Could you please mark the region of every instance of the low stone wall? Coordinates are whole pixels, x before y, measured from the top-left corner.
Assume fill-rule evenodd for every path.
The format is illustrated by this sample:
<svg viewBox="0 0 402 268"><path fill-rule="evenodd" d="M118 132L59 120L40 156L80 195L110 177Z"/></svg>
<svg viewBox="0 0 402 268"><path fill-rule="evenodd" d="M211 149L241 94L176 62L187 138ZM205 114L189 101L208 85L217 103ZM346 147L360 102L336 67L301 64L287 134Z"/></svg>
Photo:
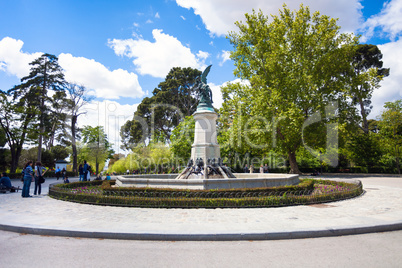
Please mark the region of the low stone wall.
<svg viewBox="0 0 402 268"><path fill-rule="evenodd" d="M270 187L290 185L297 185L299 182L299 176L296 174L261 174L257 173L253 174L241 173L235 173L236 178L230 179L194 179L182 180L174 179L178 174L156 175L138 175L120 176L116 177L116 185L120 187L147 187L164 188L209 190L212 189L229 189L252 188Z"/></svg>

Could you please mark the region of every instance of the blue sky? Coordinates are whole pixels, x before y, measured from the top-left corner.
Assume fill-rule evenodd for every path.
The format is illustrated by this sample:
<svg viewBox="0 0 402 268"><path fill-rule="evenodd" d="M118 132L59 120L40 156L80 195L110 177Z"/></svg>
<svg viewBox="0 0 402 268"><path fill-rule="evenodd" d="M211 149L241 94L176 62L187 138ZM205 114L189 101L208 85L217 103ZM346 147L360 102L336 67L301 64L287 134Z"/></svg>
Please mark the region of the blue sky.
<svg viewBox="0 0 402 268"><path fill-rule="evenodd" d="M43 53L50 53L59 57L59 63L65 70L67 80L85 85L97 99L87 107L88 113L80 118L79 123L85 125L103 124L116 148L119 146L118 134L119 127L130 118L143 97L150 95L172 67L193 67L201 70L210 64L214 65L207 79L214 93L214 105L219 108L221 104L219 86L237 78L233 76L233 62L227 58L227 54L232 48L225 36L229 31L235 31L234 22L243 19L245 13L261 8L265 14L277 14L284 1L275 0L158 0L145 1L141 0L92 1L86 0L0 0L0 89L7 90L20 82L20 78L29 73L29 63ZM402 0L381 1L377 0L307 0L303 1L310 9L339 19L338 23L344 32L352 32L363 35L360 41L378 45L383 53L384 67L391 67L391 76L385 79L381 88L374 92L372 118L379 114L385 101L391 101L402 98L402 66L402 42L400 38L402 27ZM302 1L290 0L285 3L292 9L297 9Z"/></svg>

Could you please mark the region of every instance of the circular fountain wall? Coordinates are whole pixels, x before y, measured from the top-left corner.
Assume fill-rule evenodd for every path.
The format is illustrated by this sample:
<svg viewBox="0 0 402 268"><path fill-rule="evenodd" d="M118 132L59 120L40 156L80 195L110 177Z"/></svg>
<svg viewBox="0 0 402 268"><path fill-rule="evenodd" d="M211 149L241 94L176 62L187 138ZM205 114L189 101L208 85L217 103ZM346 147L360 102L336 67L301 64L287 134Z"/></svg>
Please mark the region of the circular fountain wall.
<svg viewBox="0 0 402 268"><path fill-rule="evenodd" d="M270 187L292 185L297 185L299 182L299 175L295 174L260 173L255 173L251 174L247 173L234 173L236 178L215 179L211 178L205 179L200 175L200 179L175 179L179 174L157 175L138 175L116 176L116 185L120 187L140 187L163 188L184 189L199 190L222 189L260 188L265 187Z"/></svg>

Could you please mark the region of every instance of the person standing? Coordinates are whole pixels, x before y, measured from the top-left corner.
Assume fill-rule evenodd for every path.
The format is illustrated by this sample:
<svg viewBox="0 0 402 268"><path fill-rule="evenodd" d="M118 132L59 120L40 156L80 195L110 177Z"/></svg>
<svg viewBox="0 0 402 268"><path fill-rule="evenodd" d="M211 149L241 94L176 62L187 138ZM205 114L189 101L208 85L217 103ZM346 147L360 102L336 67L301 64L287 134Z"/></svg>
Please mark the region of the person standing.
<svg viewBox="0 0 402 268"><path fill-rule="evenodd" d="M246 164L243 170L245 174L246 173L249 173L249 169L247 165L248 164Z"/></svg>
<svg viewBox="0 0 402 268"><path fill-rule="evenodd" d="M29 197L33 197L29 195L30 186L32 181L34 181L33 169L32 168L33 161L29 160L25 165L23 171L24 176L23 177L23 182L22 197L24 198Z"/></svg>
<svg viewBox="0 0 402 268"><path fill-rule="evenodd" d="M88 165L86 160L84 160L84 164L83 169L84 176L83 181L87 181L87 177L89 169L89 165Z"/></svg>
<svg viewBox="0 0 402 268"><path fill-rule="evenodd" d="M252 165L250 165L250 173L254 173L254 166Z"/></svg>
<svg viewBox="0 0 402 268"><path fill-rule="evenodd" d="M84 172L82 164L80 164L79 167L79 181L83 181L84 179Z"/></svg>
<svg viewBox="0 0 402 268"><path fill-rule="evenodd" d="M269 173L269 169L267 164L265 164L264 169L264 173Z"/></svg>
<svg viewBox="0 0 402 268"><path fill-rule="evenodd" d="M262 164L261 165L259 171L260 173L264 173L264 168Z"/></svg>
<svg viewBox="0 0 402 268"><path fill-rule="evenodd" d="M63 182L66 176L66 170L64 167L61 172L62 174Z"/></svg>
<svg viewBox="0 0 402 268"><path fill-rule="evenodd" d="M55 171L55 174L57 178L58 181L60 176L61 170L58 166Z"/></svg>
<svg viewBox="0 0 402 268"><path fill-rule="evenodd" d="M35 173L35 182L34 195L35 195L38 193L39 196L41 193L41 183L40 178L43 177L45 168L43 167L42 166L41 162L37 161L39 162L36 162L34 170L35 170L34 175Z"/></svg>

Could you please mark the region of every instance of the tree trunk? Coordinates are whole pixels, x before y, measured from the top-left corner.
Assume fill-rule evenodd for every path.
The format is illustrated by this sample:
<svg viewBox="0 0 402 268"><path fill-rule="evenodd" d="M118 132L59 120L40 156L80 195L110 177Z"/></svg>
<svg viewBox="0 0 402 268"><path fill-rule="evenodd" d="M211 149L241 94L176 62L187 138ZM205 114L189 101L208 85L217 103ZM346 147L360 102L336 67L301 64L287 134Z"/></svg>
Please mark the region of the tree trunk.
<svg viewBox="0 0 402 268"><path fill-rule="evenodd" d="M369 128L368 124L367 117L364 105L363 100L362 101L359 97L359 102L361 110L361 114L363 122L362 123L362 129L366 135L367 134L369 133Z"/></svg>
<svg viewBox="0 0 402 268"><path fill-rule="evenodd" d="M44 112L45 102L45 98L47 83L47 61L45 57L44 71L43 75L44 75L43 85L41 97L40 118L40 130L38 144L38 159L37 161L41 162L42 148L42 143L44 131Z"/></svg>
<svg viewBox="0 0 402 268"><path fill-rule="evenodd" d="M11 156L11 160L10 173L15 173L18 166L19 159L21 155L22 151L22 146L17 145L10 148Z"/></svg>
<svg viewBox="0 0 402 268"><path fill-rule="evenodd" d="M73 171L76 172L77 172L78 168L77 170L78 163L77 156L76 139L76 128L75 126L77 121L77 117L75 114L73 117L72 115L71 123L72 143L73 164Z"/></svg>
<svg viewBox="0 0 402 268"><path fill-rule="evenodd" d="M299 174L301 173L298 167L298 164L297 164L295 152L288 152L288 155L290 167L291 168L290 171L291 174Z"/></svg>
<svg viewBox="0 0 402 268"><path fill-rule="evenodd" d="M395 150L396 154L396 163L398 174L401 174L400 166L399 151L399 146L397 145Z"/></svg>

